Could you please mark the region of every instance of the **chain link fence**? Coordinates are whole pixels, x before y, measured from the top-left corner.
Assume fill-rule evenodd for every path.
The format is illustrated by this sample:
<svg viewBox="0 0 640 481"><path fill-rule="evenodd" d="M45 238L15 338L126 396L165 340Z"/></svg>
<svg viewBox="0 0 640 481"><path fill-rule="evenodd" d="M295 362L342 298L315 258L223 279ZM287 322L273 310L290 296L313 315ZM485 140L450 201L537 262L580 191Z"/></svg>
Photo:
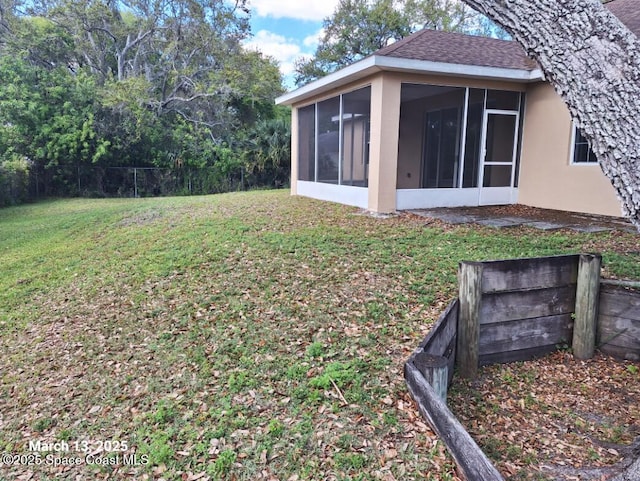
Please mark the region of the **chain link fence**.
<svg viewBox="0 0 640 481"><path fill-rule="evenodd" d="M33 198L52 197L152 197L156 196L208 194L249 189L255 187L250 177L246 177L243 168L227 174L222 174L218 169L209 167L198 169L182 168L178 169L147 167L108 167L86 166L56 166L43 169L32 168L30 172L29 196Z"/></svg>

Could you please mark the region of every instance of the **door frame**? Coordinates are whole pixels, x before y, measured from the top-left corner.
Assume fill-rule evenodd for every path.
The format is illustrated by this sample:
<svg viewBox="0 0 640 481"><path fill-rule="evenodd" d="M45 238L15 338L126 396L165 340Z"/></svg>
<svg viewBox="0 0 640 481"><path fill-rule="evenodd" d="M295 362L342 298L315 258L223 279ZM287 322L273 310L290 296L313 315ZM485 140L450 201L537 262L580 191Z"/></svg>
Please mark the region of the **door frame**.
<svg viewBox="0 0 640 481"><path fill-rule="evenodd" d="M489 205L512 204L517 201L517 189L515 185L516 166L518 149L518 145L520 122L520 113L518 110L484 109L481 142L481 149L478 186L479 188L479 205ZM513 141L512 158L510 162L504 162L486 161L488 120L490 115L498 115L511 116L515 118L515 126L513 136ZM484 187L484 178L485 166L490 166L495 165L511 166L510 185L503 187Z"/></svg>

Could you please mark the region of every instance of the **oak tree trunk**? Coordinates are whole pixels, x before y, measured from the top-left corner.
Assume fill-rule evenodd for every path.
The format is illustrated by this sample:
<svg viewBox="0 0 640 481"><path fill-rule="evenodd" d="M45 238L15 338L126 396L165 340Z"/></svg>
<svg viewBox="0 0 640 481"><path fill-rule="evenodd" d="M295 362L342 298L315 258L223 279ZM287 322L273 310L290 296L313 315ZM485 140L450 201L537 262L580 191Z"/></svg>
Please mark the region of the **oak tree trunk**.
<svg viewBox="0 0 640 481"><path fill-rule="evenodd" d="M589 141L604 173L612 182L622 206L623 213L640 229L640 40L597 0L462 0L492 19L510 33L539 64L548 80L566 103L577 126Z"/></svg>

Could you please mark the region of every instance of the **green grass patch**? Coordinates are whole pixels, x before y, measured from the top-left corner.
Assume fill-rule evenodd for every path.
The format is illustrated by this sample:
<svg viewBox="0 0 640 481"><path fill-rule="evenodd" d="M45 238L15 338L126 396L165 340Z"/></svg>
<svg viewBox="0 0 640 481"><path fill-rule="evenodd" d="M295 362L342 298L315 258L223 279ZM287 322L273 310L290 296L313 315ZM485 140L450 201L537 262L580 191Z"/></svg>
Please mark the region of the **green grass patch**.
<svg viewBox="0 0 640 481"><path fill-rule="evenodd" d="M455 293L458 262L601 250L610 276L629 277L638 274L634 234L588 234L539 231L527 228L499 230L474 226L448 227L427 226L412 216L377 219L362 215L352 208L290 196L287 192L262 191L187 198L52 201L0 210L0 416L6 424L0 435L0 445L25 454L28 439L126 441L128 454L146 455L149 463L108 468L109 479L180 479L201 473L214 479L257 479L266 475L281 479L381 479L389 469L397 479L453 479L455 472L443 450L434 451L435 434L420 431L402 376L402 364ZM72 468L74 476L91 479L103 471L81 466ZM35 466L35 479L49 479L56 473L46 466ZM14 466L12 476L27 473Z"/></svg>

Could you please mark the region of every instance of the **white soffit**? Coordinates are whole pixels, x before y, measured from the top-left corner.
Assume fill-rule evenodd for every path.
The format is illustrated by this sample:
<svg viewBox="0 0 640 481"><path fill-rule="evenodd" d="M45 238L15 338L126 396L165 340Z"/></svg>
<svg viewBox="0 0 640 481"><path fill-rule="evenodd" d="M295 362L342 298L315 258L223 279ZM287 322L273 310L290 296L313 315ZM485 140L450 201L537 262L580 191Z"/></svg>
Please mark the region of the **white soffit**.
<svg viewBox="0 0 640 481"><path fill-rule="evenodd" d="M509 81L526 83L544 80L544 75L540 69L531 70L469 65L438 62L383 56L371 56L293 91L278 97L275 101L277 105L291 105L322 94L331 90L361 79L379 71L392 71L412 73L444 75L453 77Z"/></svg>

